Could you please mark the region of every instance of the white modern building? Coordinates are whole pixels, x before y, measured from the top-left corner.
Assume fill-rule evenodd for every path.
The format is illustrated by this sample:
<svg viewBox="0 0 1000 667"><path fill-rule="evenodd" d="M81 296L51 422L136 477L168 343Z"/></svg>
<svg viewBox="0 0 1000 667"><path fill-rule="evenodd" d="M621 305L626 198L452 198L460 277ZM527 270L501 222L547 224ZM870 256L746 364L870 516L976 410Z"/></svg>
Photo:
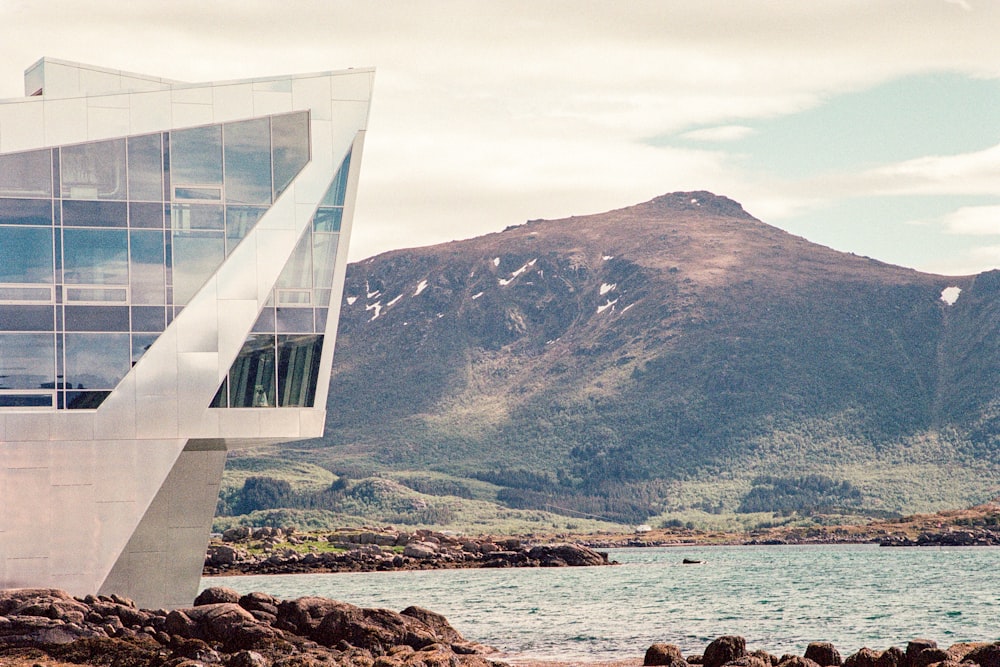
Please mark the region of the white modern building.
<svg viewBox="0 0 1000 667"><path fill-rule="evenodd" d="M75 594L119 593L151 608L189 605L196 593L227 449L244 444L298 440L322 435L352 215L374 72L364 69L193 84L44 58L26 70L24 98L0 101L0 588L55 586Z"/></svg>

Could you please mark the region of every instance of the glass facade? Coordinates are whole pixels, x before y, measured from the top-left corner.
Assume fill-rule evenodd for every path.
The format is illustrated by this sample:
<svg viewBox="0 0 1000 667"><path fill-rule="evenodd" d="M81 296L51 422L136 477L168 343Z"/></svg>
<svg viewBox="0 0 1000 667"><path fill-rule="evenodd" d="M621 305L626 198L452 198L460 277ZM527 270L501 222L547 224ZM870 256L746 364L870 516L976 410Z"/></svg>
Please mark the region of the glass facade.
<svg viewBox="0 0 1000 667"><path fill-rule="evenodd" d="M0 408L96 409L310 160L309 112L301 111L243 120L0 155L0 351ZM247 341L214 405L240 407L312 405L339 227L327 220L343 209L342 189L349 164L349 154L313 222L284 271L259 327Z"/></svg>
<svg viewBox="0 0 1000 667"><path fill-rule="evenodd" d="M213 401L212 407L312 407L329 305L340 232L339 220L343 214L351 155L349 151L340 166L320 205L284 267L268 302ZM335 217L338 221L335 227L328 222Z"/></svg>

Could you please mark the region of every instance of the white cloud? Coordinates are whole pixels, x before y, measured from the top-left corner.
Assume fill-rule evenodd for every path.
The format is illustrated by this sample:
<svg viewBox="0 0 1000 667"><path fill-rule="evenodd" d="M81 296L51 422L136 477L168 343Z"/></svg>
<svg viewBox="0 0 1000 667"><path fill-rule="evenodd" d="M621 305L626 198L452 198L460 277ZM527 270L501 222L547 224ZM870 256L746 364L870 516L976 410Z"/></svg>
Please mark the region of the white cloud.
<svg viewBox="0 0 1000 667"><path fill-rule="evenodd" d="M681 138L698 141L719 142L725 142L734 141L749 136L755 132L753 128L740 125L725 125L689 131L680 135Z"/></svg>
<svg viewBox="0 0 1000 667"><path fill-rule="evenodd" d="M950 233L957 234L981 236L1000 235L1000 206L979 206L975 207L963 207L944 217L943 222L946 228Z"/></svg>

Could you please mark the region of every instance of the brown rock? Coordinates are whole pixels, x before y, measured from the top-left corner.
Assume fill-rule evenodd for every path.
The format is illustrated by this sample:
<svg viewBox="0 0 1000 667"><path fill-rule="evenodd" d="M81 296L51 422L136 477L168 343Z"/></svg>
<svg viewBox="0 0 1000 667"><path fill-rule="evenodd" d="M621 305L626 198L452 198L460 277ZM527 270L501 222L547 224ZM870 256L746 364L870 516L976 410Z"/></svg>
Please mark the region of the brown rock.
<svg viewBox="0 0 1000 667"><path fill-rule="evenodd" d="M194 606L201 606L210 604L229 603L238 603L241 598L240 594L233 589L225 587L210 587L201 592L194 601Z"/></svg>
<svg viewBox="0 0 1000 667"><path fill-rule="evenodd" d="M869 648L864 647L847 658L844 663L844 667L875 667L880 653Z"/></svg>
<svg viewBox="0 0 1000 667"><path fill-rule="evenodd" d="M285 629L302 636L310 636L328 613L345 605L345 603L318 597L303 597L295 600L281 602L278 606L278 627Z"/></svg>
<svg viewBox="0 0 1000 667"><path fill-rule="evenodd" d="M745 639L740 636L720 636L708 645L703 656L703 664L707 667L721 667L725 664L746 655Z"/></svg>
<svg viewBox="0 0 1000 667"><path fill-rule="evenodd" d="M463 643L466 641L459 632L452 627L448 622L445 616L429 610L416 606L410 606L400 612L402 615L414 618L427 626L440 641L447 643Z"/></svg>
<svg viewBox="0 0 1000 667"><path fill-rule="evenodd" d="M973 662L983 667L1000 667L1000 642L999 642L978 647L967 653L963 659L963 662Z"/></svg>
<svg viewBox="0 0 1000 667"><path fill-rule="evenodd" d="M840 654L831 642L812 642L807 647L804 657L812 660L822 667L839 667L842 663L842 659Z"/></svg>
<svg viewBox="0 0 1000 667"><path fill-rule="evenodd" d="M876 663L876 667L898 667L904 663L905 659L905 655L902 650L897 647L890 647L879 654Z"/></svg>
<svg viewBox="0 0 1000 667"><path fill-rule="evenodd" d="M643 664L645 666L657 666L670 665L675 662L684 662L683 656L679 648L671 644L661 643L657 643L650 646L646 651Z"/></svg>
<svg viewBox="0 0 1000 667"><path fill-rule="evenodd" d="M783 657L781 661L779 662L777 667L819 667L815 661L804 657L794 656Z"/></svg>
<svg viewBox="0 0 1000 667"><path fill-rule="evenodd" d="M347 604L343 604L327 614L314 632L309 637L325 646L333 647L343 640L353 646L365 648L380 654L384 653L394 646L403 644L419 649L439 642L431 628L415 618L384 609L366 609Z"/></svg>

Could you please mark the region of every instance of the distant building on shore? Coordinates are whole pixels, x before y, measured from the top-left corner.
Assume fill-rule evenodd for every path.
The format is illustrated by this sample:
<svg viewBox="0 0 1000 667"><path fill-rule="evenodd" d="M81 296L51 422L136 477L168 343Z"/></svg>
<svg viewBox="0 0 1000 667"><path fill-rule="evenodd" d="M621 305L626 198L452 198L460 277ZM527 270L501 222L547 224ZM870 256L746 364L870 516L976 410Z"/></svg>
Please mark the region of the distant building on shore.
<svg viewBox="0 0 1000 667"><path fill-rule="evenodd" d="M197 590L227 448L321 436L353 208L374 72L367 69L193 84L44 58L25 71L26 98L0 101L0 587L59 587L76 594L119 592L150 608L189 605Z"/></svg>

